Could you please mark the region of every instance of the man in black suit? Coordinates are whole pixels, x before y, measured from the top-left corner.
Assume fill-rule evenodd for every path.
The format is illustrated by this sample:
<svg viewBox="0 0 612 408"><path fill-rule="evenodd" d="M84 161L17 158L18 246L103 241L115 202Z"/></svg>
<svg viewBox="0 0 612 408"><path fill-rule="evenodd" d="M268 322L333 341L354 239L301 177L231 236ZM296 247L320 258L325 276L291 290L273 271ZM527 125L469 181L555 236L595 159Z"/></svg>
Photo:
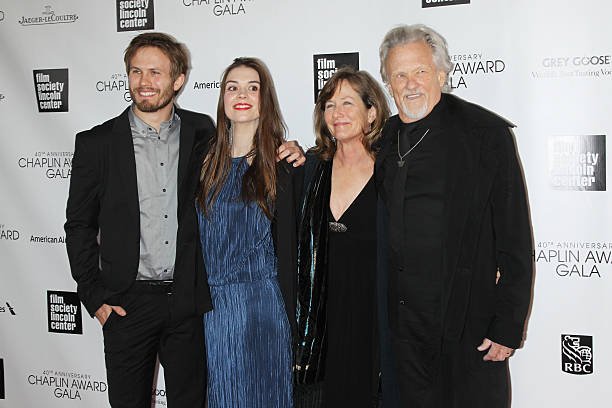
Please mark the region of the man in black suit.
<svg viewBox="0 0 612 408"><path fill-rule="evenodd" d="M486 408L507 407L509 399L508 357L521 345L525 321L531 297L532 275L532 239L526 193L511 131L512 124L485 109L448 94L448 76L452 68L445 40L431 28L421 25L399 26L387 33L380 48L381 73L400 113L389 119L384 129L376 164L379 198L379 262L384 278L382 327L390 329L388 338L383 334L383 345L389 340L391 354L383 352L383 387L397 381L402 406L430 408Z"/></svg>
<svg viewBox="0 0 612 408"><path fill-rule="evenodd" d="M215 131L213 121L205 115L180 109L173 104L184 83L188 68L188 55L184 46L166 34L149 32L135 37L127 47L124 58L133 103L121 115L76 136L65 227L68 256L79 296L89 313L98 319L103 328L109 400L113 407L150 407L156 356L164 368L167 403L170 408L204 407L206 392L206 366L202 314L212 308L201 252L195 203L201 163L209 141ZM299 148L293 144L280 147L279 157L302 163L304 159Z"/></svg>

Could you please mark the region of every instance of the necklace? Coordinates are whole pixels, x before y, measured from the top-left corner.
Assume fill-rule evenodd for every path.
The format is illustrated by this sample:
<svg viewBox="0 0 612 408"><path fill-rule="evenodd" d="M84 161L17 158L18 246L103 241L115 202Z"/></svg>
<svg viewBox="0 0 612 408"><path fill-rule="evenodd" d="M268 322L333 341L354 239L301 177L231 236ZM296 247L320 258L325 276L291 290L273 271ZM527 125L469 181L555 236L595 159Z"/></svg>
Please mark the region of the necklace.
<svg viewBox="0 0 612 408"><path fill-rule="evenodd" d="M428 128L418 141L405 153L402 155L400 152L400 130L398 130L397 135L397 151L399 159L397 162L398 167L403 167L405 162L404 163L404 158L415 149L428 133L430 129Z"/></svg>

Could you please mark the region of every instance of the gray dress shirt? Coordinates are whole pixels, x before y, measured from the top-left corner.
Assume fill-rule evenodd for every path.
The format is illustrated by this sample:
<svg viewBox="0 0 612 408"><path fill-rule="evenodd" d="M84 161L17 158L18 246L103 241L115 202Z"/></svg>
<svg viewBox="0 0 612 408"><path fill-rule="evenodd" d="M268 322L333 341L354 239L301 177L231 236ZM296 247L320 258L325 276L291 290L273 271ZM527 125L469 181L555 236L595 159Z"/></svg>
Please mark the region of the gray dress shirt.
<svg viewBox="0 0 612 408"><path fill-rule="evenodd" d="M177 214L178 200L177 195L180 128L180 118L173 110L170 121L162 122L158 132L135 115L132 107L129 114L135 156L140 216L140 256L137 276L137 280L173 280L178 223Z"/></svg>

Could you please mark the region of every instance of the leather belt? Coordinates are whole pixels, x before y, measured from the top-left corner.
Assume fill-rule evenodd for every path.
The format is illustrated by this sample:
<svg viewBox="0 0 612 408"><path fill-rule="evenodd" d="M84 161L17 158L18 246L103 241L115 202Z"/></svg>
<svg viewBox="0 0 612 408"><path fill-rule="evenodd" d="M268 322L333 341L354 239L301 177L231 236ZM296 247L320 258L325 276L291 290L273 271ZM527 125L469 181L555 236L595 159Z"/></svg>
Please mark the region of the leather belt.
<svg viewBox="0 0 612 408"><path fill-rule="evenodd" d="M143 293L158 293L173 294L173 280L136 280L133 285L131 289L136 292Z"/></svg>

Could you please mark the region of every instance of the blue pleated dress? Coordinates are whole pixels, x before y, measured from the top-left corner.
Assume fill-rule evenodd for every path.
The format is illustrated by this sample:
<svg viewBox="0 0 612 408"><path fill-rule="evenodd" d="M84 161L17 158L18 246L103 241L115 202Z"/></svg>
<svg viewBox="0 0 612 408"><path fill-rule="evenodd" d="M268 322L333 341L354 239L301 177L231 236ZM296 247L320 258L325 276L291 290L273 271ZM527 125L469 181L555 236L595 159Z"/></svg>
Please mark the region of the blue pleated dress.
<svg viewBox="0 0 612 408"><path fill-rule="evenodd" d="M200 236L214 309L204 315L208 371L208 408L288 408L292 406L292 390L290 340L290 328L277 279L276 258L273 245L270 221L255 203L243 203L240 198L242 178L249 165L245 158L233 158L229 175L207 218L198 208Z"/></svg>

